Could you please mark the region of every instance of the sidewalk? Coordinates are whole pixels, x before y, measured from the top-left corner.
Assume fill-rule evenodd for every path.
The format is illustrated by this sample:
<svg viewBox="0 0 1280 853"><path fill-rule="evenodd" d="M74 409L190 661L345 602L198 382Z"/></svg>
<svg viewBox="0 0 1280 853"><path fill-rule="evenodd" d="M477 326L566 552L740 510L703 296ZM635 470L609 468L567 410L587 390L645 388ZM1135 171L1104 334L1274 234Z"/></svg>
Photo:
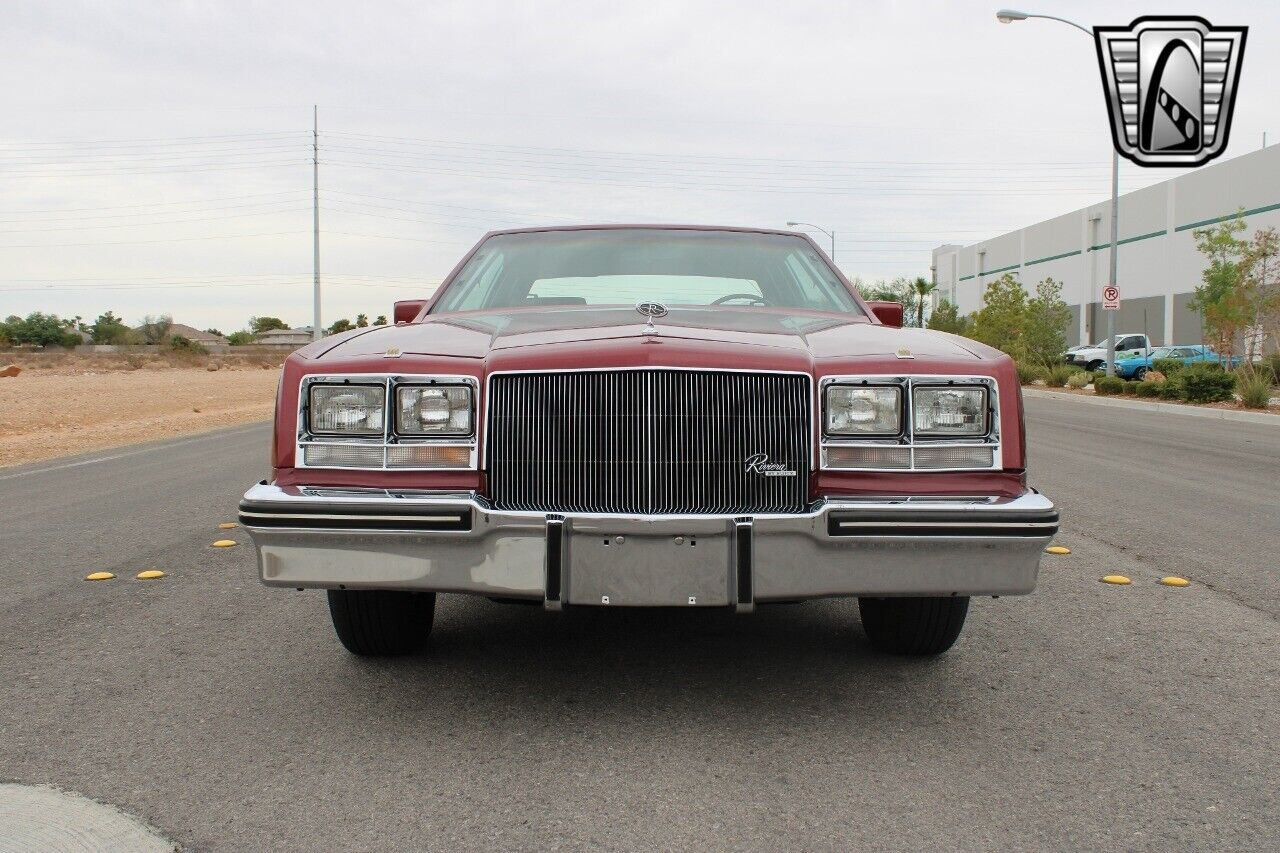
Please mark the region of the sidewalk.
<svg viewBox="0 0 1280 853"><path fill-rule="evenodd" d="M1280 415L1257 411L1246 411L1210 408L1156 401L1148 401L1116 396L1110 397L1090 396L1025 386L1021 389L1024 397L1036 397L1048 399L1068 399L1086 404L1164 413L1170 413L1188 416L1242 422L1269 424L1280 427Z"/></svg>

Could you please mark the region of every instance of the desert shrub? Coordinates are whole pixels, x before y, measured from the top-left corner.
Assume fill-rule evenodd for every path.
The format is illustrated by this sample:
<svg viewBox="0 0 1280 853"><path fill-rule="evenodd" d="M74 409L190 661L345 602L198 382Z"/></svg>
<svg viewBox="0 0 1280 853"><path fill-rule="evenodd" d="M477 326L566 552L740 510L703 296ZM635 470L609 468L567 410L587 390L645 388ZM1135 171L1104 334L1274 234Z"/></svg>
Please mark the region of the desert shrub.
<svg viewBox="0 0 1280 853"><path fill-rule="evenodd" d="M1280 384L1280 351L1265 357L1263 363L1268 366L1270 371L1272 384Z"/></svg>
<svg viewBox="0 0 1280 853"><path fill-rule="evenodd" d="M1166 400L1177 401L1185 399L1185 389L1180 376L1175 375L1160 384L1160 397Z"/></svg>
<svg viewBox="0 0 1280 853"><path fill-rule="evenodd" d="M1178 377L1184 389L1184 399L1190 402L1203 403L1224 401L1233 399L1233 393L1235 385L1235 376L1227 373L1218 365L1207 363L1199 363L1190 366L1181 371Z"/></svg>
<svg viewBox="0 0 1280 853"><path fill-rule="evenodd" d="M1067 387L1074 389L1082 389L1091 381L1090 374L1083 371L1079 371L1071 374L1068 378L1066 383Z"/></svg>
<svg viewBox="0 0 1280 853"><path fill-rule="evenodd" d="M1149 370L1144 374L1144 381L1149 382L1164 382L1168 377L1159 371Z"/></svg>
<svg viewBox="0 0 1280 853"><path fill-rule="evenodd" d="M205 355L209 352L202 344L179 335L174 335L170 340L170 346L175 352L195 354L196 355Z"/></svg>
<svg viewBox="0 0 1280 853"><path fill-rule="evenodd" d="M1182 370L1184 365L1181 359L1171 358L1160 358L1152 360L1152 369L1161 373L1167 377Z"/></svg>
<svg viewBox="0 0 1280 853"><path fill-rule="evenodd" d="M1015 364L1020 384L1025 385L1029 385L1038 379L1045 379L1046 374L1045 369L1037 365L1020 362L1016 362Z"/></svg>
<svg viewBox="0 0 1280 853"><path fill-rule="evenodd" d="M1271 395L1271 382L1261 369L1256 371L1241 372L1237 380L1236 387L1240 394L1243 405L1248 408L1262 409L1268 406Z"/></svg>
<svg viewBox="0 0 1280 853"><path fill-rule="evenodd" d="M1134 380L1124 380L1123 393L1127 395L1135 395L1139 386L1144 383L1140 381Z"/></svg>
<svg viewBox="0 0 1280 853"><path fill-rule="evenodd" d="M1124 380L1117 377L1109 377L1103 376L1095 379L1093 384L1095 393L1101 395L1111 395L1123 393L1125 385Z"/></svg>
<svg viewBox="0 0 1280 853"><path fill-rule="evenodd" d="M1049 369L1047 376L1047 384L1053 387L1060 388L1064 386L1072 375L1080 372L1077 368L1064 365L1055 365Z"/></svg>
<svg viewBox="0 0 1280 853"><path fill-rule="evenodd" d="M1144 382L1137 383L1135 391L1136 396L1142 398L1154 398L1160 396L1162 387L1164 383L1160 382Z"/></svg>
<svg viewBox="0 0 1280 853"><path fill-rule="evenodd" d="M136 370L141 368L148 362L148 358L144 355L139 353L127 353L123 355L123 362L129 370Z"/></svg>

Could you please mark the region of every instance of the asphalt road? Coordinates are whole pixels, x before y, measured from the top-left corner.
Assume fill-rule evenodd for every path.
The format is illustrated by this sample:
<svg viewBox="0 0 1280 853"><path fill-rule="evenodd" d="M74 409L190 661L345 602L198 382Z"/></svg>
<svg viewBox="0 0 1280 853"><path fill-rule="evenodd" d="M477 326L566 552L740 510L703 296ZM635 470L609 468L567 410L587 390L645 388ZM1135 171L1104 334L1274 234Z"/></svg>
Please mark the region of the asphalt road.
<svg viewBox="0 0 1280 853"><path fill-rule="evenodd" d="M190 849L655 848L1274 849L1280 842L1280 428L1028 399L1033 482L1061 503L1068 557L1046 557L1039 591L1031 597L975 600L965 632L952 652L929 663L880 657L867 650L852 601L777 606L747 617L701 611L563 613L442 596L431 653L388 663L354 659L334 639L320 593L269 590L257 584L251 547L212 549L242 490L265 469L267 430L255 427L16 469L0 469L0 674L0 782L51 783L116 805ZM139 582L131 576L153 566L169 573L162 581ZM1185 590L1155 584L1168 573L1192 579ZM106 569L120 576L109 582L84 582L86 572ZM1111 572L1134 578L1127 588L1098 583Z"/></svg>

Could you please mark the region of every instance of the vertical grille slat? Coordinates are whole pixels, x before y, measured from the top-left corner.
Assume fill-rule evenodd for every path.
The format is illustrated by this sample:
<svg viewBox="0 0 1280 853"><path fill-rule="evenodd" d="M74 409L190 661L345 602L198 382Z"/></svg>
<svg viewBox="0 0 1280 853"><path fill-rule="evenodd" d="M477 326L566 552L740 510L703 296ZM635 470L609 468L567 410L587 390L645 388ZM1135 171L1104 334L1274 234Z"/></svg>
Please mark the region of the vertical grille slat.
<svg viewBox="0 0 1280 853"><path fill-rule="evenodd" d="M492 499L496 508L521 511L629 514L751 514L802 511L807 501L812 434L809 378L801 375L656 369L504 374L491 377L486 454ZM748 469L748 459L757 454L796 475L770 477Z"/></svg>

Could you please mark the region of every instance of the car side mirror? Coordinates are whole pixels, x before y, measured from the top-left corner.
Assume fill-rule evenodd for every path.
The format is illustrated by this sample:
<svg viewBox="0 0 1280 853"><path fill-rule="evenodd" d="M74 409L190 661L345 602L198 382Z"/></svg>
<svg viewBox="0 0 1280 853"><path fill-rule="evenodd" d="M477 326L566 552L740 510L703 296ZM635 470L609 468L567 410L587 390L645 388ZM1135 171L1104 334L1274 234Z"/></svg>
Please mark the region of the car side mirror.
<svg viewBox="0 0 1280 853"><path fill-rule="evenodd" d="M888 301L870 301L866 304L883 325L898 328L903 327L903 303Z"/></svg>
<svg viewBox="0 0 1280 853"><path fill-rule="evenodd" d="M394 302L393 313L393 322L396 324L409 323L413 321L427 303L427 300L403 300Z"/></svg>

